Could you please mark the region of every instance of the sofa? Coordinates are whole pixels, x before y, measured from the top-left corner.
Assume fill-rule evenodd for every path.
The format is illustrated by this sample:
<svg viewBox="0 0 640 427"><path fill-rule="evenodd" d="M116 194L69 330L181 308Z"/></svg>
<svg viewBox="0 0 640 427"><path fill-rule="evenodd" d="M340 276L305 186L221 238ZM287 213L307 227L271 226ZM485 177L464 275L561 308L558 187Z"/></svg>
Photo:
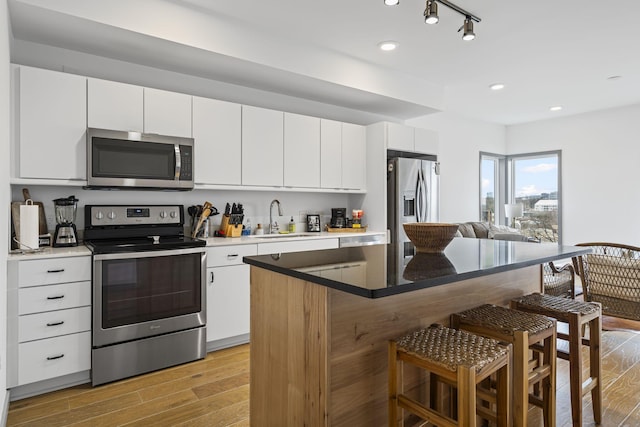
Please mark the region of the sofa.
<svg viewBox="0 0 640 427"><path fill-rule="evenodd" d="M478 238L515 241L536 242L540 243L537 239L531 238L523 235L516 229L507 226L497 225L485 222L467 222L463 223L458 223L458 230L455 237L474 238Z"/></svg>

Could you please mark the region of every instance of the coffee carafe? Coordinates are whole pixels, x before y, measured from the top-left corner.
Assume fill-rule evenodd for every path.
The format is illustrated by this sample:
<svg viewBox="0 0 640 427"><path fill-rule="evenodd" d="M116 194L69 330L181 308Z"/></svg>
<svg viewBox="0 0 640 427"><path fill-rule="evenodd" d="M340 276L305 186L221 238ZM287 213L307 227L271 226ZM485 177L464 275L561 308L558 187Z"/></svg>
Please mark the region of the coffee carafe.
<svg viewBox="0 0 640 427"><path fill-rule="evenodd" d="M53 199L57 225L56 226L53 242L53 247L64 247L77 246L78 242L77 236L77 232L75 224L77 209L77 204L78 200L73 195L66 198Z"/></svg>

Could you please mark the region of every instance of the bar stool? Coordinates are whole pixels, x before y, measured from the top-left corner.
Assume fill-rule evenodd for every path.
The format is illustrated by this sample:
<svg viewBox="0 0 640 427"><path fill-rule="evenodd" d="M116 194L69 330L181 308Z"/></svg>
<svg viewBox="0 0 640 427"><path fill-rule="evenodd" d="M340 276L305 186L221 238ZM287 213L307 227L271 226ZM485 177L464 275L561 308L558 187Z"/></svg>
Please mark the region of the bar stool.
<svg viewBox="0 0 640 427"><path fill-rule="evenodd" d="M591 390L594 420L597 424L601 424L602 412L601 357L600 351L601 339L601 304L596 302L585 302L537 293L513 299L510 304L511 308L532 313L544 315L568 324L568 334L557 332L558 338L569 342L569 351L561 349L557 350L557 356L570 362L570 383L572 418L574 426L582 426L582 397ZM589 346L589 361L590 369L589 378L583 381L581 344ZM589 339L583 339L584 324L589 326Z"/></svg>
<svg viewBox="0 0 640 427"><path fill-rule="evenodd" d="M556 350L556 321L544 316L510 309L489 304L485 304L462 312L451 315L451 326L513 344L513 373L514 423L515 427L523 427L527 425L528 406L529 402L542 407L545 427L555 426ZM542 399L535 395L529 395L529 385L542 383L543 389ZM542 363L536 363L538 359L530 359L529 350L537 352L542 351L543 357ZM542 341L544 345L540 348L535 345Z"/></svg>
<svg viewBox="0 0 640 427"><path fill-rule="evenodd" d="M484 418L497 423L499 427L511 425L510 409L510 371L511 345L466 332L434 324L427 328L415 331L395 340L389 341L389 426L398 426L399 408L405 409L424 420L440 426L451 427L457 426L476 427L476 413ZM404 394L402 376L403 366L407 363L425 370L439 379L454 385L457 390L457 421L429 406L424 405L416 400ZM497 379L495 392L475 388L483 381L495 372ZM495 404L495 411L475 407L477 398L484 402Z"/></svg>

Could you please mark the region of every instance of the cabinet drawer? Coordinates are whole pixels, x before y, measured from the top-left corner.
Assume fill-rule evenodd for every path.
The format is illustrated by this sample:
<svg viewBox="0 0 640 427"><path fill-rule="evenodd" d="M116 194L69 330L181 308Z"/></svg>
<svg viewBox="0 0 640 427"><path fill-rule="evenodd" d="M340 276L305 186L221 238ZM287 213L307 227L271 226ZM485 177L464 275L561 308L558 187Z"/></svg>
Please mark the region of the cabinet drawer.
<svg viewBox="0 0 640 427"><path fill-rule="evenodd" d="M69 282L84 281L91 280L91 256L84 256L82 257L56 258L22 261L20 261L18 266L19 282L19 287L25 287Z"/></svg>
<svg viewBox="0 0 640 427"><path fill-rule="evenodd" d="M77 308L27 315L18 317L18 339L20 343L24 342L87 331L91 330L91 306Z"/></svg>
<svg viewBox="0 0 640 427"><path fill-rule="evenodd" d="M43 286L31 287L19 289L18 294L18 314L20 315L72 308L91 305L91 281L84 281L82 282L77 282Z"/></svg>
<svg viewBox="0 0 640 427"><path fill-rule="evenodd" d="M207 248L207 267L238 265L243 263L242 258L245 256L257 255L257 245L253 244L248 245L240 245L226 246Z"/></svg>
<svg viewBox="0 0 640 427"><path fill-rule="evenodd" d="M83 332L76 334L19 344L18 349L18 385L22 385L90 369L91 365L91 332Z"/></svg>
<svg viewBox="0 0 640 427"><path fill-rule="evenodd" d="M316 250L339 248L338 238L328 238L326 239L308 240L304 241L286 242L276 242L262 243L258 244L258 255L272 254L279 253L298 252Z"/></svg>

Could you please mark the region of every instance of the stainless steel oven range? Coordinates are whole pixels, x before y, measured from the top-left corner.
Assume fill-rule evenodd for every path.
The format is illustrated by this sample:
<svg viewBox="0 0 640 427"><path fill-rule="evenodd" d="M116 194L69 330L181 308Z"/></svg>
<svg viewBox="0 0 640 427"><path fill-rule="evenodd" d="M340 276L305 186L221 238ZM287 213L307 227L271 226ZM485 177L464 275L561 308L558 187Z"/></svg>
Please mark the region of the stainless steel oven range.
<svg viewBox="0 0 640 427"><path fill-rule="evenodd" d="M86 205L85 210L85 244L93 253L93 266L92 385L97 385L206 357L206 286L205 282L206 260L205 241L184 236L184 209L182 205L148 205L140 206L118 205Z"/></svg>

